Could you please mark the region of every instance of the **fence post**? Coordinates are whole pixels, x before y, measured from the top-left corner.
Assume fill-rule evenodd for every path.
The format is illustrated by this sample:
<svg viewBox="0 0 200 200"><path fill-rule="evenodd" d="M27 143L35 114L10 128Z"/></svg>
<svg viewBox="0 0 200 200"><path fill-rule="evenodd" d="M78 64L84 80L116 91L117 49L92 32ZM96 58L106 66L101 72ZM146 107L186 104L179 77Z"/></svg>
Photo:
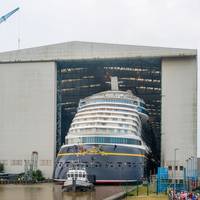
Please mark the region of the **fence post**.
<svg viewBox="0 0 200 200"><path fill-rule="evenodd" d="M158 196L158 175L156 178L156 193Z"/></svg>
<svg viewBox="0 0 200 200"><path fill-rule="evenodd" d="M147 180L147 194L149 197L149 182Z"/></svg>
<svg viewBox="0 0 200 200"><path fill-rule="evenodd" d="M137 179L137 197L139 193L138 181Z"/></svg>

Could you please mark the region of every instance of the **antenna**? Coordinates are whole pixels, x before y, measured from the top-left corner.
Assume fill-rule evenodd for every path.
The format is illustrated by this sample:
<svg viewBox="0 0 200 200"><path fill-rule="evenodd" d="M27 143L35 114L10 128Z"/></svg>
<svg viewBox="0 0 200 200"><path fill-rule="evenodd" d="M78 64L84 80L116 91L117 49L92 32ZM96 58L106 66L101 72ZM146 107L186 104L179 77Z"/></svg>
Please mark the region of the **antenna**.
<svg viewBox="0 0 200 200"><path fill-rule="evenodd" d="M17 8L6 14L0 17L0 24L4 22L16 12L20 9L19 8L18 6ZM20 49L20 28L19 23L20 25L19 20L19 16L18 18L18 49Z"/></svg>
<svg viewBox="0 0 200 200"><path fill-rule="evenodd" d="M18 18L18 41L17 39L18 45L18 51L20 48L21 43L20 32L21 34L20 27L20 20L21 22L20 17L20 13L19 11Z"/></svg>

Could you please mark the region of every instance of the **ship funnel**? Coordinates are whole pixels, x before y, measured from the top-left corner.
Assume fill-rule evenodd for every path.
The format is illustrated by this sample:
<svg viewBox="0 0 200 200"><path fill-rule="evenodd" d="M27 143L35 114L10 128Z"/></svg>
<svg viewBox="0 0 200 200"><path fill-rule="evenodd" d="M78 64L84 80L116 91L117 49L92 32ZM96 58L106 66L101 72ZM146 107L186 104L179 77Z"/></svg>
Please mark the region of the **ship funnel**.
<svg viewBox="0 0 200 200"><path fill-rule="evenodd" d="M119 90L118 85L118 77L117 76L113 77L111 75L111 90L118 91Z"/></svg>

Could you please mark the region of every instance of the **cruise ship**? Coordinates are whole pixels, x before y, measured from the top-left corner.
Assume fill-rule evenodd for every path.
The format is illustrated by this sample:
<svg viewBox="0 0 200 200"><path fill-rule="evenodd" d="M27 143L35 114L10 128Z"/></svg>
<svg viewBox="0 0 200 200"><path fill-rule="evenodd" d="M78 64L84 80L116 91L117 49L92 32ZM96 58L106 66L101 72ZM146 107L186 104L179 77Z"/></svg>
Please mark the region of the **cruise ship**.
<svg viewBox="0 0 200 200"><path fill-rule="evenodd" d="M54 170L54 181L65 181L67 172L71 162L80 162L85 164L87 173L96 177L96 183L100 183L104 184L109 183L121 183L134 182L142 179L144 175L145 156L147 148L142 138L142 124L147 123L148 117L144 101L140 98L136 96L130 91L119 91L118 88L117 77L111 77L111 90L98 93L80 100L77 112L72 122L65 139L65 143L61 148L57 156L55 169Z"/></svg>

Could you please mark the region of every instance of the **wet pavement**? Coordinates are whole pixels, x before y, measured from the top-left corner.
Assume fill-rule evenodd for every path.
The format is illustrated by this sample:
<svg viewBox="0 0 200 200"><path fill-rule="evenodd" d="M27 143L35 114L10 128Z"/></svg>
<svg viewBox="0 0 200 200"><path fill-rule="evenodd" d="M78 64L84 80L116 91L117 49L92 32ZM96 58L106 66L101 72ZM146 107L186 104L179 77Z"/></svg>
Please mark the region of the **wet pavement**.
<svg viewBox="0 0 200 200"><path fill-rule="evenodd" d="M128 188L124 186L97 186L95 187L95 191L91 192L78 192L74 193L72 192L68 192L62 193L61 189L61 185L57 185L53 183L43 183L45 184L24 185L13 185L15 184L0 185L0 200L94 200L101 200L119 192L126 191ZM131 187L130 185L129 188Z"/></svg>

